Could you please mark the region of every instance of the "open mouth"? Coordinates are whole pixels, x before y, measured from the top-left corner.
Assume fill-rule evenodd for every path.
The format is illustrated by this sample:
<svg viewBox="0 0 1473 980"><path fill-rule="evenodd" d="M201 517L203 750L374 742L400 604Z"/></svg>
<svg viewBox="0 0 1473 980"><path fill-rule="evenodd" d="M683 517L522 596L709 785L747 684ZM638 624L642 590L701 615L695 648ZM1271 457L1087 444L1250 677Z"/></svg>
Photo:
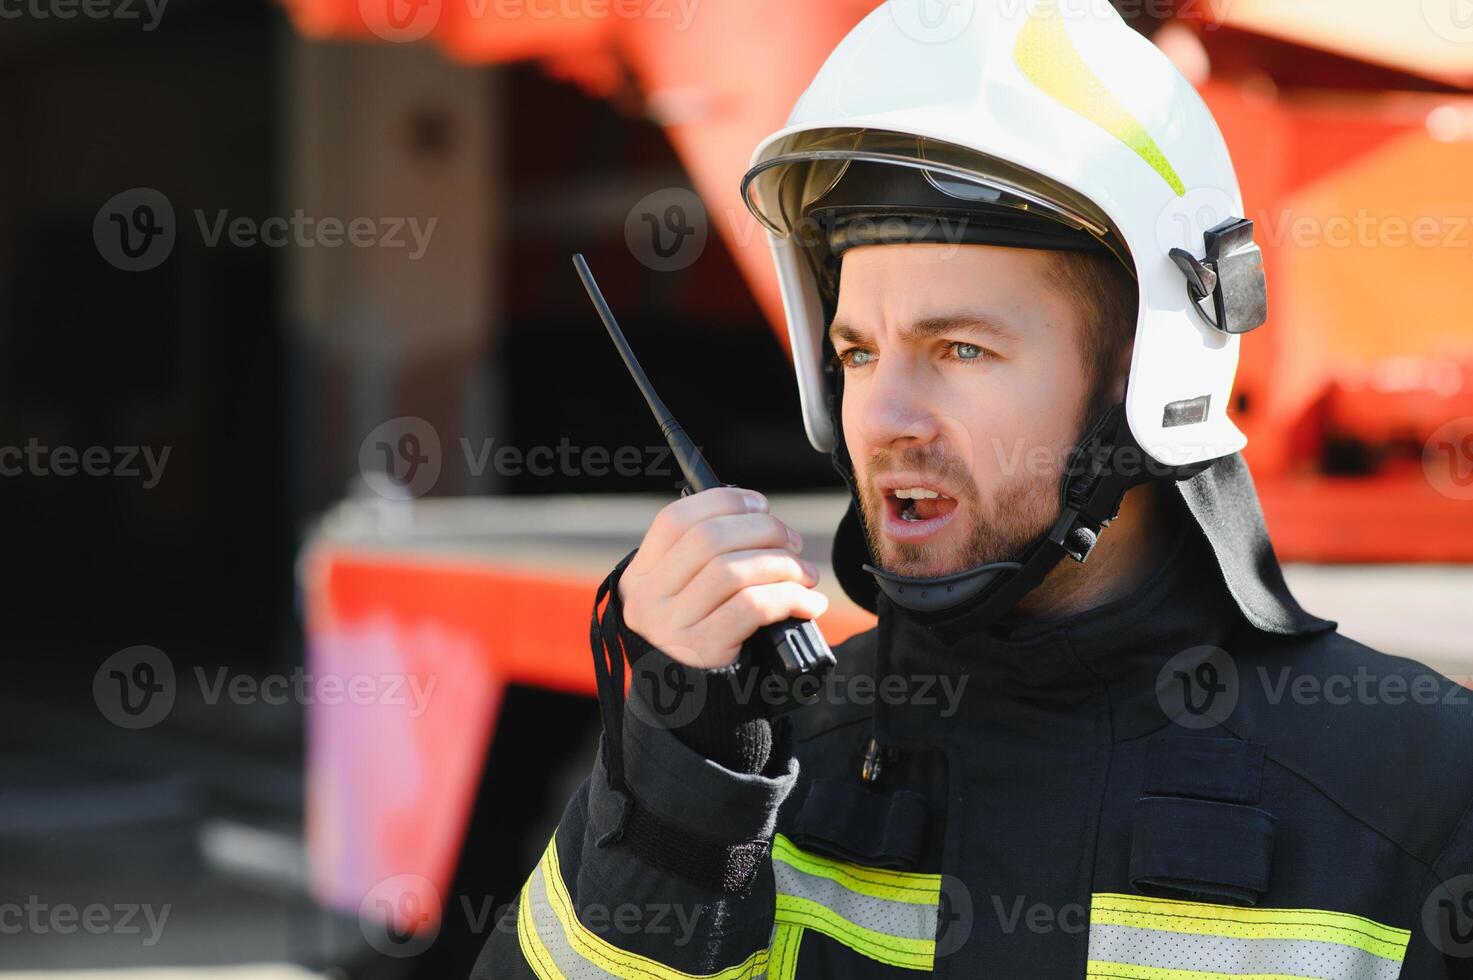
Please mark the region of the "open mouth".
<svg viewBox="0 0 1473 980"><path fill-rule="evenodd" d="M913 540L933 534L949 523L957 507L957 501L932 488L922 487L896 487L885 492L886 510L885 531L891 538Z"/></svg>

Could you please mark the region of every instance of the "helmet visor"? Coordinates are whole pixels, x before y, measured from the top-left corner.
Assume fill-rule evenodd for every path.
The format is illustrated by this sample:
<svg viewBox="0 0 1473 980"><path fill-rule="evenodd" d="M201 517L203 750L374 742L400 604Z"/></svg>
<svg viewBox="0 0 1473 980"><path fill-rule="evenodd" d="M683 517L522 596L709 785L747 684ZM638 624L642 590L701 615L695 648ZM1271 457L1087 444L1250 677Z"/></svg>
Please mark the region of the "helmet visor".
<svg viewBox="0 0 1473 980"><path fill-rule="evenodd" d="M786 238L804 225L808 211L837 185L853 160L917 168L934 189L961 202L1007 207L1046 217L1093 236L1117 255L1128 268L1134 269L1128 253L1108 218L1087 199L1057 182L1017 166L961 146L918 136L880 130L824 129L793 133L777 142L744 177L742 191L747 208L772 232Z"/></svg>

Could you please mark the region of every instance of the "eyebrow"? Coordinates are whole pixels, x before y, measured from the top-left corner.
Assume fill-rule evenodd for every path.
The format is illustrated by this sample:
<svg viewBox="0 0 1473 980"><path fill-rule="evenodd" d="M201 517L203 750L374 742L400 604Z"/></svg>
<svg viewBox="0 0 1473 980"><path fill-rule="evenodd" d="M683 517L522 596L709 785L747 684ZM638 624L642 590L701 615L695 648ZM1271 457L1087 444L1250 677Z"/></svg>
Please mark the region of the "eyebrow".
<svg viewBox="0 0 1473 980"><path fill-rule="evenodd" d="M958 331L980 332L1004 339L1013 339L1017 337L1016 331L1001 318L987 312L959 312L927 317L903 327L900 332L902 341L912 342ZM858 344L867 340L867 335L848 323L836 319L830 326L828 332L831 341L844 341L851 344Z"/></svg>

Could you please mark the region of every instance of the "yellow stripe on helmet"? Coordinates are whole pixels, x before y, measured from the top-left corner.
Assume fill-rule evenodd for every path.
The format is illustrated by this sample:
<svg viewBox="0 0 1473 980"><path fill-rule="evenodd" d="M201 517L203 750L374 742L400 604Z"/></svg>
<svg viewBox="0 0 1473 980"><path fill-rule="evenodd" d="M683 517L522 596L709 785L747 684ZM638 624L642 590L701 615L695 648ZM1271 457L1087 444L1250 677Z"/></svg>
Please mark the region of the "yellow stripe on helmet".
<svg viewBox="0 0 1473 980"><path fill-rule="evenodd" d="M1066 107L1113 135L1136 153L1164 179L1178 196L1185 196L1185 187L1171 164L1145 127L1108 88L1086 62L1069 37L1056 0L1036 0L1015 44L1014 55L1022 73L1042 91Z"/></svg>

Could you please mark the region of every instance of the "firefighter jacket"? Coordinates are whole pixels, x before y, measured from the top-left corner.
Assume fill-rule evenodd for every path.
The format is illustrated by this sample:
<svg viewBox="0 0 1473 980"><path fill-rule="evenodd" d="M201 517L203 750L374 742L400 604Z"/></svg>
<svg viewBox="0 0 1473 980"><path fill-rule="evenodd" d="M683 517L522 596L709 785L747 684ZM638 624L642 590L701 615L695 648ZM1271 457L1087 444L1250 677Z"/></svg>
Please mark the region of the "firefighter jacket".
<svg viewBox="0 0 1473 980"><path fill-rule="evenodd" d="M878 626L843 643L818 701L775 720L770 755L759 772L733 771L690 747L661 686L633 686L614 755L624 778L610 779L610 734L515 904L485 947L475 977L795 978L950 977L1141 980L1386 980L1473 977L1473 696L1425 666L1370 650L1302 611L1286 592L1254 500L1210 485L1183 488L1191 511L1165 561L1128 597L1055 621L1014 619L958 637L919 623L880 597ZM707 678L710 693L737 675ZM1220 513L1224 500L1237 500L1237 517ZM1222 546L1223 527L1240 543Z"/></svg>

